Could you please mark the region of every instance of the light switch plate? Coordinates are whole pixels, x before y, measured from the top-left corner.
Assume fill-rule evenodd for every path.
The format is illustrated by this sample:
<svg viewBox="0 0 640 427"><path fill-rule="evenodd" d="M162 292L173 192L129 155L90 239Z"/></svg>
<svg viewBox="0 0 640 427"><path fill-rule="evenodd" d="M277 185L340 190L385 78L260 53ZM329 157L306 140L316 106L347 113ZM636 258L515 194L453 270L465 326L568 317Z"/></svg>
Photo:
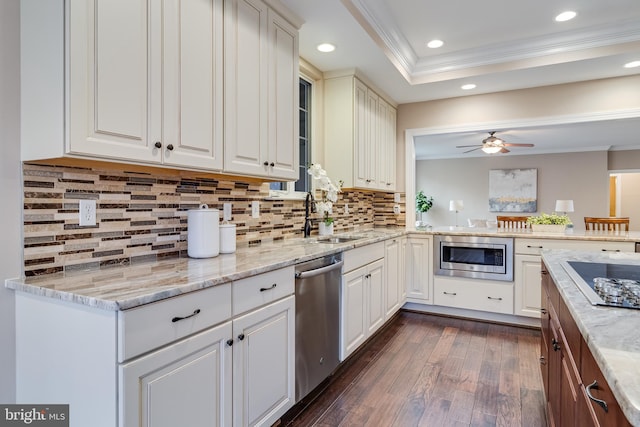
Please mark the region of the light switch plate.
<svg viewBox="0 0 640 427"><path fill-rule="evenodd" d="M394 214L400 214L400 206L398 205L394 205L393 210Z"/></svg>
<svg viewBox="0 0 640 427"><path fill-rule="evenodd" d="M344 213L345 215L349 214L349 207L348 203L345 203L344 206Z"/></svg>
<svg viewBox="0 0 640 427"><path fill-rule="evenodd" d="M79 200L79 226L96 226L96 200Z"/></svg>
<svg viewBox="0 0 640 427"><path fill-rule="evenodd" d="M232 204L230 203L224 203L223 206L223 220L226 221L230 221L232 216Z"/></svg>
<svg viewBox="0 0 640 427"><path fill-rule="evenodd" d="M251 207L252 213L252 218L259 218L260 216L260 212L259 201L252 201Z"/></svg>
<svg viewBox="0 0 640 427"><path fill-rule="evenodd" d="M394 203L399 203L400 201L400 193L394 193Z"/></svg>

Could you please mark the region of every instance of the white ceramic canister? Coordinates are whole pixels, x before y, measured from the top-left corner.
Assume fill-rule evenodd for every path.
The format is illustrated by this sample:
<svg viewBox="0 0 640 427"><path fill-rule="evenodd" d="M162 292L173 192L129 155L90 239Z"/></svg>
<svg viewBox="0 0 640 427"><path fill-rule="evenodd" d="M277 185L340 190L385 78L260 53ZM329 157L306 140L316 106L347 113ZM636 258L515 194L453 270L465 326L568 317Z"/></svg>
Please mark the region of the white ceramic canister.
<svg viewBox="0 0 640 427"><path fill-rule="evenodd" d="M234 253L236 249L236 224L224 223L220 225L220 253Z"/></svg>
<svg viewBox="0 0 640 427"><path fill-rule="evenodd" d="M219 254L220 247L219 240L220 236L219 231L219 210L215 209L209 209L207 205L203 203L199 209L188 210L187 242L188 244L188 256L194 258L205 258L214 257Z"/></svg>

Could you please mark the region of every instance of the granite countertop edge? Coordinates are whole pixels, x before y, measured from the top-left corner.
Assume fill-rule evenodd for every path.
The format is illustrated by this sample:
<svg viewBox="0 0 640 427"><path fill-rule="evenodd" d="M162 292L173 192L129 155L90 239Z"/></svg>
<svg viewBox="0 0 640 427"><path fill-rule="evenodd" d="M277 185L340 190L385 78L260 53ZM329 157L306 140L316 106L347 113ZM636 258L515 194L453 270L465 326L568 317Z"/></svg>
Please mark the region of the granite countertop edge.
<svg viewBox="0 0 640 427"><path fill-rule="evenodd" d="M343 234L359 239L341 243L317 243L315 239L296 238L257 246L238 249L235 254L221 254L216 257L204 259L178 258L130 266L117 266L99 270L56 274L24 278L6 279L5 287L16 291L110 311L126 310L191 292L216 286L307 261L406 235L405 228L387 228L361 231Z"/></svg>
<svg viewBox="0 0 640 427"><path fill-rule="evenodd" d="M640 254L630 253L606 253L563 250L543 250L542 257L549 269L549 273L554 280L566 305L626 417L632 425L640 425L640 310L594 306L588 301L562 266L563 261L572 260L592 262L608 262L637 264L640 269Z"/></svg>

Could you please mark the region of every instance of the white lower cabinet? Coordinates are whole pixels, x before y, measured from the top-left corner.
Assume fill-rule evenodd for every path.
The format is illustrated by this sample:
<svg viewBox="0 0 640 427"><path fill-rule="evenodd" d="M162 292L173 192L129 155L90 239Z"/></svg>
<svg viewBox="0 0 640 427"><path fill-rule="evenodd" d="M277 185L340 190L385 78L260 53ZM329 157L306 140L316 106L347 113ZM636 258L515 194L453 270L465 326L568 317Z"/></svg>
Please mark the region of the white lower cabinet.
<svg viewBox="0 0 640 427"><path fill-rule="evenodd" d="M441 306L476 310L506 314L513 314L513 282L504 282L453 277L436 276L434 280L434 304Z"/></svg>
<svg viewBox="0 0 640 427"><path fill-rule="evenodd" d="M405 252L406 272L406 293L407 301L421 303L432 303L431 289L433 282L433 257L432 253L433 243L433 236L412 236L407 239Z"/></svg>
<svg viewBox="0 0 640 427"><path fill-rule="evenodd" d="M406 296L404 258L405 260L405 248L407 239L404 237L387 240L385 243L385 284L385 319L388 319L396 313L404 303Z"/></svg>
<svg viewBox="0 0 640 427"><path fill-rule="evenodd" d="M233 350L233 426L270 426L294 404L295 394L294 372L295 364L294 354L295 326L295 297L291 296L233 320L233 335L234 339Z"/></svg>
<svg viewBox="0 0 640 427"><path fill-rule="evenodd" d="M385 299L386 289L385 262L384 257L385 251L384 242L381 242L347 251L344 255L344 263L341 290L341 334L340 361L344 360L382 326L386 320Z"/></svg>
<svg viewBox="0 0 640 427"><path fill-rule="evenodd" d="M167 427L183 426L232 426L232 348L227 342L231 336L231 322L229 321L219 326L215 327L128 363L122 364L119 369L120 393L123 403L120 422L121 426Z"/></svg>
<svg viewBox="0 0 640 427"><path fill-rule="evenodd" d="M584 251L615 252L635 252L634 242L617 242L597 240L561 239L535 239L515 238L514 275L514 314L527 317L540 318L541 286L541 250L546 249L567 249Z"/></svg>

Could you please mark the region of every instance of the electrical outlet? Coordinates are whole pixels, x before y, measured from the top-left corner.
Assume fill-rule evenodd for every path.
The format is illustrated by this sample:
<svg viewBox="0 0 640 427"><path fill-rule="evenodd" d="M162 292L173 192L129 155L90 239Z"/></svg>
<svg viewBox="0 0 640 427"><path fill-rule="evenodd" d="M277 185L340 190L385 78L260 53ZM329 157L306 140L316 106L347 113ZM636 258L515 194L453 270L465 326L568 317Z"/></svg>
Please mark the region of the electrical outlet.
<svg viewBox="0 0 640 427"><path fill-rule="evenodd" d="M400 214L400 207L399 205L395 205L394 204L393 209L394 214Z"/></svg>
<svg viewBox="0 0 640 427"><path fill-rule="evenodd" d="M251 208L252 214L252 218L259 218L260 216L260 208L259 201L252 201Z"/></svg>
<svg viewBox="0 0 640 427"><path fill-rule="evenodd" d="M224 203L223 206L223 220L226 221L230 221L232 216L232 204L230 203Z"/></svg>
<svg viewBox="0 0 640 427"><path fill-rule="evenodd" d="M349 207L348 203L345 203L344 206L344 213L345 215L349 214Z"/></svg>
<svg viewBox="0 0 640 427"><path fill-rule="evenodd" d="M79 200L79 226L96 226L96 200Z"/></svg>
<svg viewBox="0 0 640 427"><path fill-rule="evenodd" d="M399 203L400 201L400 197L401 197L400 193L394 193L394 203Z"/></svg>

